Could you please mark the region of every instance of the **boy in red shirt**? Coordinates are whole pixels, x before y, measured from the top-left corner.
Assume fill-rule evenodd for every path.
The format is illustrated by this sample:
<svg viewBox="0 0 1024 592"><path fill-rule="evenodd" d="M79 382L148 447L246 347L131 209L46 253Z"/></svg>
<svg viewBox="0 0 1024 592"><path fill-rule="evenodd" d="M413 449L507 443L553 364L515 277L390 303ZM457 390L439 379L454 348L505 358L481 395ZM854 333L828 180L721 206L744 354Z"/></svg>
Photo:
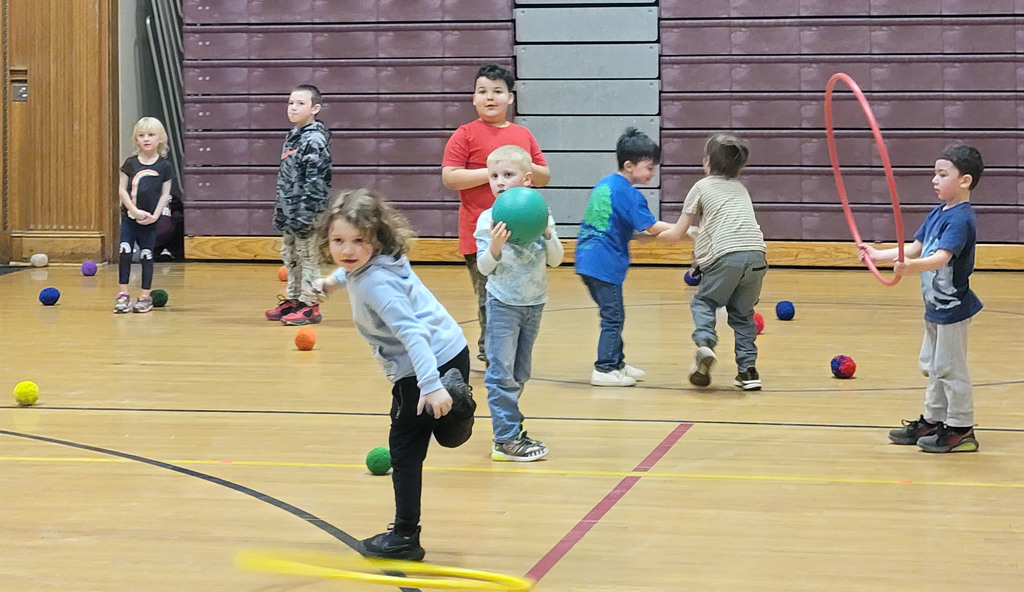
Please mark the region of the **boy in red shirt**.
<svg viewBox="0 0 1024 592"><path fill-rule="evenodd" d="M514 100L513 88L514 80L510 72L501 66L489 64L481 67L477 72L473 99L479 118L458 128L446 144L442 165L442 182L447 188L459 191L459 248L466 260L478 303L478 316L480 323L480 331L478 359L485 361L484 338L486 323L486 277L478 271L476 263L476 242L473 236L479 215L493 205L494 197L490 187L486 163L488 155L498 147L511 144L520 146L531 155L533 187L543 187L550 181L550 172L543 154L531 132L527 128L507 121L507 112Z"/></svg>

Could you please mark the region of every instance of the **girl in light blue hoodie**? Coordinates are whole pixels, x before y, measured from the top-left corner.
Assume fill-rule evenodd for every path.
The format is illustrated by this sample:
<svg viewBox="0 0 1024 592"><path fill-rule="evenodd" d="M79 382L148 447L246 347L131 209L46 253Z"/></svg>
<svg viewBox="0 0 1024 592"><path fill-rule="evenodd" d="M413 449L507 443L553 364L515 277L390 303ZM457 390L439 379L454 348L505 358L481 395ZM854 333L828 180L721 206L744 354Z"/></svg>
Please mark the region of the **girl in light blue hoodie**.
<svg viewBox="0 0 1024 592"><path fill-rule="evenodd" d="M395 521L389 530L361 542L363 555L420 561L425 553L419 543L422 467L432 433L442 447L458 447L471 436L475 406L468 384L469 350L461 328L412 270L406 256L413 234L405 218L369 189L339 192L318 222L317 235L322 260L340 266L333 274L314 282L316 288L328 294L342 286L347 287L355 327L371 346L371 351L393 385L389 441L396 505Z"/></svg>

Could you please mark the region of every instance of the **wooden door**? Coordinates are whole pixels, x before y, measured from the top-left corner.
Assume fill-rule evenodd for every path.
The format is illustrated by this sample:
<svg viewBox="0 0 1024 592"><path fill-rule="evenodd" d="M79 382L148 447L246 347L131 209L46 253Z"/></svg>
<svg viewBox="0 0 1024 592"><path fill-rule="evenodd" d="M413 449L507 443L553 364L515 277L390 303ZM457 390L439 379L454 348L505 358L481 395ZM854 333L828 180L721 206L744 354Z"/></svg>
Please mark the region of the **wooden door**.
<svg viewBox="0 0 1024 592"><path fill-rule="evenodd" d="M73 2L3 0L3 139L3 233L0 237L0 261L24 261L37 252L47 253L51 261L77 262L87 258L106 259L111 251L117 166L116 143L116 3L112 0L84 0Z"/></svg>

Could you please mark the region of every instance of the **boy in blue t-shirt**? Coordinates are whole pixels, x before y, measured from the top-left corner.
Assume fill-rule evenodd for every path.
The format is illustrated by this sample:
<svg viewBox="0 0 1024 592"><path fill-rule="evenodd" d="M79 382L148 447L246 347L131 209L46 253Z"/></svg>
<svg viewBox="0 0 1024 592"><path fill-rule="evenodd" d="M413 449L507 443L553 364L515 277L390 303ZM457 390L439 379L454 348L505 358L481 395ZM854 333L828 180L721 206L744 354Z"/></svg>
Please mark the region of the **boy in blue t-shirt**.
<svg viewBox="0 0 1024 592"><path fill-rule="evenodd" d="M629 244L636 231L655 235L673 226L657 220L651 212L642 193L632 186L650 183L660 161L660 148L650 137L635 128L629 128L617 139L616 150L619 171L601 179L592 191L580 229L575 254L576 271L599 308L601 327L595 364L590 383L596 386L632 386L645 375L644 371L625 363L622 336L625 314L622 287L630 261Z"/></svg>
<svg viewBox="0 0 1024 592"><path fill-rule="evenodd" d="M890 431L889 438L893 443L905 445L916 444L926 452L973 452L980 448L974 433L973 391L967 365L967 341L970 319L982 309L982 303L969 287L969 277L974 267L976 239L976 220L969 201L971 191L976 187L984 168L980 152L971 146L956 145L946 148L936 161L932 185L942 204L929 213L915 237L914 243L905 248L905 261L895 263L894 272L900 277L913 272L920 272L925 310L925 332L918 365L929 381L926 392L924 413L916 421L903 420L903 426ZM898 255L896 249L877 250L867 245L861 245L862 255L876 262L891 261Z"/></svg>

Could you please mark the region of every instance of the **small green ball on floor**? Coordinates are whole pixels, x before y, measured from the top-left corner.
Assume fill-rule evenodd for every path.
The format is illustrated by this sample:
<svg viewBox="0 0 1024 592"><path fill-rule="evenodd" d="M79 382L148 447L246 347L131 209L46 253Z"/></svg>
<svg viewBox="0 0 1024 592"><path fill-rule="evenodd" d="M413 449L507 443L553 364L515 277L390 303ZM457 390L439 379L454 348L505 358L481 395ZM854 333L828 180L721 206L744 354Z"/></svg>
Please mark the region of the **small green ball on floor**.
<svg viewBox="0 0 1024 592"><path fill-rule="evenodd" d="M391 470L391 456L388 448L382 447L376 447L369 452L366 458L366 465L370 472L375 475L385 475Z"/></svg>
<svg viewBox="0 0 1024 592"><path fill-rule="evenodd" d="M160 308L165 306L168 301L168 295L166 291L162 289L155 289L150 294L153 302L153 306Z"/></svg>

